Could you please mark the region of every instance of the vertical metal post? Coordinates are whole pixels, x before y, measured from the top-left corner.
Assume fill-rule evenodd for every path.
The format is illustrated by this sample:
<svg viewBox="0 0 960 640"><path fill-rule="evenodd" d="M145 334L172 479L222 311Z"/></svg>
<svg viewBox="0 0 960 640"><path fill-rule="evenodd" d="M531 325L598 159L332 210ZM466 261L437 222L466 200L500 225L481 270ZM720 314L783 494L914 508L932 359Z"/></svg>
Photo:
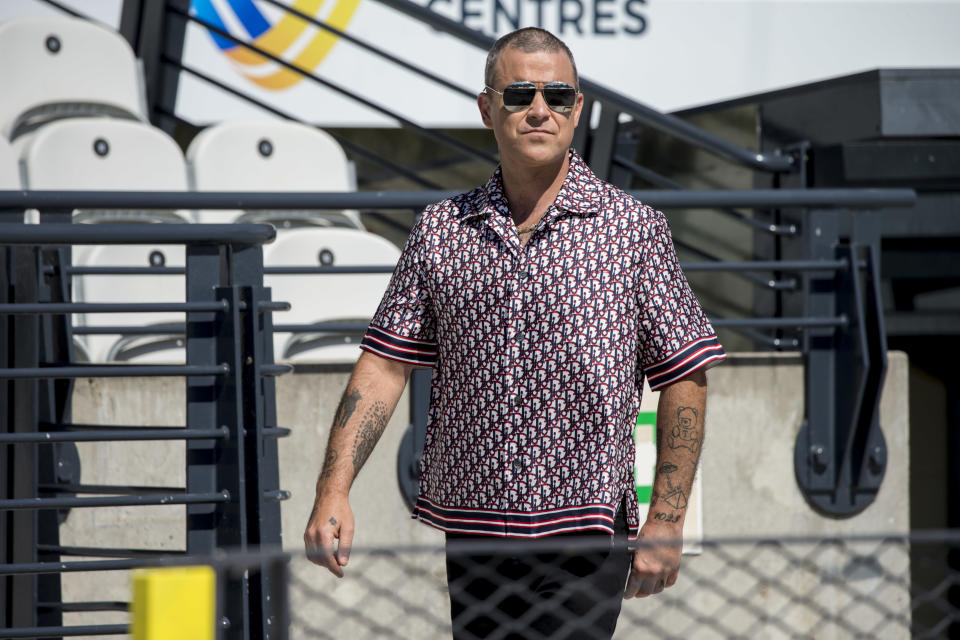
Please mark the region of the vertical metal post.
<svg viewBox="0 0 960 640"><path fill-rule="evenodd" d="M608 105L600 103L601 111L597 129L593 132L588 159L588 164L600 180L609 180L611 175L613 154L619 125L618 119L619 115L618 111Z"/></svg>
<svg viewBox="0 0 960 640"><path fill-rule="evenodd" d="M124 18L129 22L139 19L136 29L132 25L125 28L136 35L135 53L143 61L148 109L151 122L171 134L174 127L169 120L160 117L162 112L174 113L179 84L180 71L163 62L164 55L178 61L183 55L186 27L186 21L179 19L169 19L168 7L174 7L185 12L189 11L190 0L152 0L138 5L136 0L126 0L122 22Z"/></svg>
<svg viewBox="0 0 960 640"><path fill-rule="evenodd" d="M4 461L4 472L8 479L7 495L14 499L30 499L38 497L37 444L17 444L7 446L7 457ZM38 383L35 378L8 381L7 412L5 419L8 431L23 433L36 432L38 416ZM36 510L8 512L6 524L7 542L5 563L28 563L37 561L38 522ZM12 303L34 303L38 302L39 250L35 247L15 247L8 251L8 268L11 276ZM10 627L33 627L37 625L38 580L36 575L20 575L6 578L6 597L4 605L10 607L7 623ZM9 319L12 339L9 344L9 367L36 368L39 364L39 319L32 315L17 315Z"/></svg>
<svg viewBox="0 0 960 640"><path fill-rule="evenodd" d="M15 259L14 250L0 245L0 302L7 303L13 302L12 296L14 279L13 266ZM15 430L12 401L13 380L0 381L0 433L9 433ZM15 342L12 332L13 317L5 314L0 314L0 366L7 367L13 366L13 346ZM12 469L14 449L12 445L0 444L0 462L5 472L0 474L0 499L12 498L12 485L6 471ZM0 562L5 564L13 562L11 552L11 541L8 534L12 529L13 511L1 511L0 516ZM13 584L11 576L0 576L0 625L0 629L13 626L9 597L12 593ZM0 214L0 228L5 224L23 224L23 213L18 214Z"/></svg>
<svg viewBox="0 0 960 640"><path fill-rule="evenodd" d="M836 485L835 446L836 368L836 331L830 328L808 330L803 334L802 344L805 361L805 419L795 447L795 465L798 482L808 496L812 493L830 492ZM837 212L810 209L806 213L803 224L805 253L809 259L822 260L833 259L839 236ZM831 272L808 272L803 275L804 314L808 317L836 317L835 275Z"/></svg>
<svg viewBox="0 0 960 640"><path fill-rule="evenodd" d="M278 452L277 439L264 437L264 427L276 425L274 376L264 376L262 368L273 363L271 314L260 311L260 303L269 301L269 293L263 288L263 249L258 246L232 246L230 260L231 282L241 293L247 308L242 315L241 349L243 360L243 411L246 428L245 455L248 476L251 480L247 487L247 535L251 548L280 550L282 544ZM286 588L286 584L272 584L273 572L261 571L250 578L251 631L258 630L261 637L270 640L275 639L279 622L274 619L270 599Z"/></svg>
<svg viewBox="0 0 960 640"><path fill-rule="evenodd" d="M241 391L239 380L240 353L236 342L239 323L239 298L231 288L217 286L227 278L220 247L213 245L190 245L186 252L186 280L187 302L225 300L230 304L228 312L192 312L187 314L186 331L187 364L208 366L228 363L231 375L187 377L187 423L190 428L213 430L223 425L230 429L231 437L227 440L190 440L187 444L187 492L205 493L228 490L232 499L226 503L187 506L187 551L191 554L211 554L218 548L246 549L244 492L246 479L244 471L242 442L244 425L239 407ZM249 636L248 581L242 573L228 577L227 586L229 593L222 616L229 621L229 637L246 640Z"/></svg>
<svg viewBox="0 0 960 640"><path fill-rule="evenodd" d="M574 132L572 143L572 147L584 158L588 158L590 149L591 117L594 106L597 102L590 96L584 94L584 98L583 103L580 120Z"/></svg>
<svg viewBox="0 0 960 640"><path fill-rule="evenodd" d="M70 277L66 271L72 260L71 247L46 247L38 249L38 266L37 299L43 302L70 302L72 298ZM79 456L75 443L53 443L37 445L37 475L39 483L50 486L58 484L79 484ZM71 314L42 315L38 318L40 361L48 363L68 363L73 361L73 337ZM74 379L52 380L38 380L38 421L51 424L70 423L71 401ZM68 511L42 510L37 513L37 543L49 549L55 549L60 545L59 528L61 518L65 518ZM62 600L61 575L53 573L40 575L37 579L38 600L44 602L58 602ZM40 224L69 224L72 220L72 210L58 210L40 212ZM58 609L48 609L38 612L38 625L54 627L62 625L62 611ZM37 556L39 561L54 562L61 560L58 552L38 551Z"/></svg>
<svg viewBox="0 0 960 640"><path fill-rule="evenodd" d="M795 451L795 467L798 484L812 507L825 514L842 517L851 516L865 509L876 497L886 469L886 445L879 423L879 400L886 368L886 349L875 247L880 243L877 229L869 226L861 234L868 243L857 243L857 215L844 211L810 212L807 236L811 259L844 259L849 266L828 277L811 273L804 281L808 315L844 318L845 325L829 331L808 330L804 340L806 363L806 419L798 435Z"/></svg>
<svg viewBox="0 0 960 640"><path fill-rule="evenodd" d="M269 634L264 636L274 640L288 640L290 623L290 606L288 592L288 587L290 575L289 564L289 555L278 555L270 560L265 572L265 584L270 586L268 601L267 618L270 624Z"/></svg>

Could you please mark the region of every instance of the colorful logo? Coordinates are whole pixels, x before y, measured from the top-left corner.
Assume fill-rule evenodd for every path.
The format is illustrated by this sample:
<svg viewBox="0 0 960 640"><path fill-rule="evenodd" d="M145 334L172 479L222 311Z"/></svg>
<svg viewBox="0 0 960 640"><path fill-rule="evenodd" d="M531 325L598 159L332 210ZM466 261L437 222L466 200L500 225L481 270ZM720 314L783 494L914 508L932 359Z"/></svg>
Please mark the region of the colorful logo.
<svg viewBox="0 0 960 640"><path fill-rule="evenodd" d="M319 29L302 18L286 12L273 25L252 0L192 0L191 14L233 36L285 61L307 73L313 72L326 57L339 38L336 34ZM242 75L263 88L275 90L287 89L301 81L303 76L209 29L207 30L220 50L233 61ZM361 0L333 0L336 4L323 22L341 31L345 30ZM306 15L316 16L325 0L294 0L290 7Z"/></svg>

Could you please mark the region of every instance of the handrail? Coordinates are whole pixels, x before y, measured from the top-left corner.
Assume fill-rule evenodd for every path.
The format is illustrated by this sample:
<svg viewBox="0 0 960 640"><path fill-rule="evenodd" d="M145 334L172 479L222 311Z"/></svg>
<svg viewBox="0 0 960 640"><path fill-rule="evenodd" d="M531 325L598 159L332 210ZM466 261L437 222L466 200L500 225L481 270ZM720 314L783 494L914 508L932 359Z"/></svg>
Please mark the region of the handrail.
<svg viewBox="0 0 960 640"><path fill-rule="evenodd" d="M665 114L591 80L581 77L580 82L583 91L651 126L722 157L757 170L773 173L789 172L796 169L794 159L790 157L760 153L743 148L698 128L675 116ZM494 43L495 39L409 0L375 0L382 4L414 18L461 40L484 50L489 50Z"/></svg>
<svg viewBox="0 0 960 640"><path fill-rule="evenodd" d="M459 194L459 191L425 191L307 192L237 192L113 191L0 191L0 211L21 213L24 209L94 209L103 208L160 209L419 209ZM710 209L718 207L763 208L792 207L826 209L870 209L912 207L916 201L916 192L911 189L760 189L756 190L707 190L685 191L663 190L634 190L627 193L643 202L662 208ZM269 242L274 237L271 225L224 224L209 227L221 242ZM159 224L150 226L155 234L182 233L189 235L171 235L168 243L212 242L213 234L189 233L192 224ZM74 225L88 230L82 233L95 234L95 229L108 227L129 230L129 225ZM80 243L105 244L110 240L79 240ZM24 228L53 228L57 225L28 225ZM56 230L44 237L54 238L62 231ZM5 237L12 233L13 229L5 229ZM140 230L138 238L146 231Z"/></svg>
<svg viewBox="0 0 960 640"><path fill-rule="evenodd" d="M188 245L221 244L255 245L272 242L277 234L274 226L263 224L234 224L196 225L188 223L180 224L71 224L51 223L38 225L4 225L3 233L0 237L0 245L41 245L58 246L76 244L181 244ZM50 208L63 207L62 193L67 199L70 192L46 192L58 194L53 198L59 205L43 204L43 197L33 198L31 192L0 192L0 202L8 194L20 194L23 201L28 203L24 208ZM161 205L142 206L143 201L133 197L130 205L85 205L94 207L166 208ZM126 194L122 192L86 192L95 195L107 196L99 202L110 200L112 196L122 203ZM130 192L131 195L150 198L161 194L149 192Z"/></svg>
<svg viewBox="0 0 960 640"><path fill-rule="evenodd" d="M284 59L239 38L215 25L174 7L167 7L171 14L199 25L244 48L266 58L288 70L345 96L364 106L396 120L403 125L417 131L423 135L463 153L495 165L499 162L494 156L465 144L454 138L440 132L429 129L377 103L294 65Z"/></svg>

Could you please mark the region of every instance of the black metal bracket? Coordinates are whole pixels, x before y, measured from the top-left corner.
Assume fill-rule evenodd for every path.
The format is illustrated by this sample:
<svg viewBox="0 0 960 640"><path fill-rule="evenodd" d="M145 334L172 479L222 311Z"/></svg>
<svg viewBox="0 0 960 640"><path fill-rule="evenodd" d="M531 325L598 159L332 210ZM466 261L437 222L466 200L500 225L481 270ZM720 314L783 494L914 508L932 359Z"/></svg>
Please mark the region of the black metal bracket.
<svg viewBox="0 0 960 640"><path fill-rule="evenodd" d="M879 421L879 403L887 365L886 344L876 246L849 244L835 247L835 258L848 261L848 267L831 276L812 280L810 284L813 298L829 296L837 314L848 321L846 327L812 333L806 337L805 397L806 407L805 419L797 437L795 449L795 471L798 484L808 502L818 512L835 517L850 517L864 510L877 496L887 466L887 449Z"/></svg>

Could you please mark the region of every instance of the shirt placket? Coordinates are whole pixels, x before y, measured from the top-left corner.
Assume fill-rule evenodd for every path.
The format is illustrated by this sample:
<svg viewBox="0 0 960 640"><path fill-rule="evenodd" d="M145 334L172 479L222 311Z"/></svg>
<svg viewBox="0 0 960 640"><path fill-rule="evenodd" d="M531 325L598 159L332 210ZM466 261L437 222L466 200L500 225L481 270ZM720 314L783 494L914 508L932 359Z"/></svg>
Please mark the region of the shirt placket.
<svg viewBox="0 0 960 640"><path fill-rule="evenodd" d="M509 365L513 392L509 400L511 411L511 421L516 449L509 464L515 483L521 482L526 485L525 490L531 501L537 497L530 494L536 489L534 462L530 457L531 443L535 441L539 417L535 401L536 390L533 385L539 384L533 375L529 339L529 328L526 323L526 316L530 305L535 303L535 284L537 276L536 257L539 252L536 236L543 233L545 227L539 226L528 242L515 256L515 265L511 274L510 287L509 313L507 317L506 335L508 343Z"/></svg>

